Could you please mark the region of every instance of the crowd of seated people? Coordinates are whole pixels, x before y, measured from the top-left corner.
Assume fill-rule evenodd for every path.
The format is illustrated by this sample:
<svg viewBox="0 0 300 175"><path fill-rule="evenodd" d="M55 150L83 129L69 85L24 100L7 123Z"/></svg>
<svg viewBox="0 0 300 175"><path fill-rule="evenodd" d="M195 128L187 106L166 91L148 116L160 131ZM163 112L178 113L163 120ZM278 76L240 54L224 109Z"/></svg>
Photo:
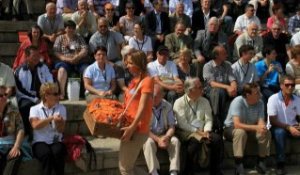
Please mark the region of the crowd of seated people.
<svg viewBox="0 0 300 175"><path fill-rule="evenodd" d="M148 139L142 138L145 144L143 149L150 175L158 175L160 166L155 154L158 148L167 150L170 157L170 174L192 174L206 165L212 175L222 175L223 139L233 142L233 150L236 167L236 174L245 175L243 160L247 137L255 137L258 142L258 159L256 169L261 174L266 173L265 159L269 156L271 139L275 139L277 167L277 174L286 174L284 149L286 137L300 137L300 128L296 119L300 114L300 5L295 7L293 14L288 14L286 8L288 4L284 1L274 0L201 0L197 1L189 0L177 1L173 0L123 1L119 3L113 0L100 1L94 0L59 1L46 3L45 13L40 15L28 33L28 37L20 44L12 69L0 62L0 145L4 143L8 145L5 150L0 148L0 159L7 155L14 161L8 160L7 164L18 166L21 142L24 134L33 144L33 155L44 164L45 175L53 170L58 174L62 173L65 166L45 162L49 159L57 163L61 161L66 149L61 143L64 126L67 115L65 109L58 101L66 99L66 84L70 76L82 77L85 93L84 98L88 103L96 98L106 98L126 101L126 94L130 94L133 88L132 79L136 82L142 75L147 78L149 87L154 81L153 89L144 88L147 99L150 92L153 99L152 119L145 131L150 131ZM19 121L12 131L7 129L7 105L14 105ZM184 164L187 159L192 160L190 164ZM121 166L121 174L126 171ZM202 154L211 158L206 160ZM182 157L179 152L185 152ZM135 60L136 56L142 59ZM1 142L8 139L10 142Z"/></svg>

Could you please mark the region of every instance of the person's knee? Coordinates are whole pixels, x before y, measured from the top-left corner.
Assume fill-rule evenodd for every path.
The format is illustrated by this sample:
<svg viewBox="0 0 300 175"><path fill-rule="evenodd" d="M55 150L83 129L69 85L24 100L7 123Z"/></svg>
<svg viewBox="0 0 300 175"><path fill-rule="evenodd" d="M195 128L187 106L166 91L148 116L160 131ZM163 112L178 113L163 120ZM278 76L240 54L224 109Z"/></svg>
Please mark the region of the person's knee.
<svg viewBox="0 0 300 175"><path fill-rule="evenodd" d="M156 147L156 143L155 142L152 138L148 138L146 142L144 143L143 148L144 150L148 149L152 149Z"/></svg>
<svg viewBox="0 0 300 175"><path fill-rule="evenodd" d="M233 132L233 138L242 138L247 139L247 132L245 130L241 129L234 129Z"/></svg>
<svg viewBox="0 0 300 175"><path fill-rule="evenodd" d="M282 128L277 128L273 130L274 137L277 138L285 138L287 133L287 131Z"/></svg>
<svg viewBox="0 0 300 175"><path fill-rule="evenodd" d="M178 138L176 137L172 137L170 141L170 143L176 147L180 147L180 142Z"/></svg>

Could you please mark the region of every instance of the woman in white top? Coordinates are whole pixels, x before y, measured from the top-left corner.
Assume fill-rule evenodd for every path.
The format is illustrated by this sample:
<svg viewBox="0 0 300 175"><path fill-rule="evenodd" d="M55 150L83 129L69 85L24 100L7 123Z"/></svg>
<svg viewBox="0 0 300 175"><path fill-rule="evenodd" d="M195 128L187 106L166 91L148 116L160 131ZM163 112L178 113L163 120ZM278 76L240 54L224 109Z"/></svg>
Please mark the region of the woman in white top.
<svg viewBox="0 0 300 175"><path fill-rule="evenodd" d="M150 37L144 34L145 28L144 24L141 22L137 23L135 23L134 28L134 36L129 39L129 46L137 50L141 50L146 54L148 63L152 61L153 57L153 53L152 42Z"/></svg>
<svg viewBox="0 0 300 175"><path fill-rule="evenodd" d="M66 108L61 104L59 104L59 94L60 96L58 85L54 83L46 83L41 85L40 92L40 96L42 100L40 103L32 107L31 106L29 118L31 125L33 129L33 144L32 148L33 154L42 164L42 175L51 175L53 170L57 175L63 175L64 173L66 150L65 146L62 142L62 139L65 126L66 116Z"/></svg>
<svg viewBox="0 0 300 175"><path fill-rule="evenodd" d="M91 101L95 98L115 98L114 91L115 93L116 87L116 78L115 71L112 65L108 63L107 62L107 50L104 46L101 46L97 47L94 53L95 62L88 67L85 71L83 81L84 79L84 86L87 91L86 99L88 103L89 102Z"/></svg>

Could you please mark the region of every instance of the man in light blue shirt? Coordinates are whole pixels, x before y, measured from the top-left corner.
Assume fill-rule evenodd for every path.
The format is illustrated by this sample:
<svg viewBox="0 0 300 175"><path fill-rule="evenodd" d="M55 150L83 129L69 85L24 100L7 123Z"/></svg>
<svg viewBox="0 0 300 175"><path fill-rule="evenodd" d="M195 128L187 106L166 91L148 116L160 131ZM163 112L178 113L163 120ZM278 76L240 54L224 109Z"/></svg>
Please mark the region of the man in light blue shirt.
<svg viewBox="0 0 300 175"><path fill-rule="evenodd" d="M163 99L163 91L162 87L157 84L154 87L154 102L152 116L152 120L150 128L151 130L149 134L149 137L145 144L143 148L146 162L148 167L149 173L152 175L158 175L157 171L159 168L159 162L156 155L157 148L163 149L167 149L170 159L170 175L177 175L179 170L179 166L180 158L179 160L180 148L180 143L177 137L174 136L175 130L175 123L176 123L172 107L170 103Z"/></svg>

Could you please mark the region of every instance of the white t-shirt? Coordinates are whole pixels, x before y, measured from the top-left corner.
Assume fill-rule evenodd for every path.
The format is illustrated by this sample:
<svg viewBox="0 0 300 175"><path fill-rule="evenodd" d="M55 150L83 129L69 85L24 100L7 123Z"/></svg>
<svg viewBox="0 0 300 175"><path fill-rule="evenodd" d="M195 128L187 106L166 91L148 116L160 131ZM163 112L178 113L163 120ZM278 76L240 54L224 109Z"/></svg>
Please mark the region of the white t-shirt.
<svg viewBox="0 0 300 175"><path fill-rule="evenodd" d="M138 50L142 50L146 55L148 51L149 52L153 51L151 39L149 36L144 36L144 40L142 41L139 40L134 36L129 39L129 46L130 46Z"/></svg>
<svg viewBox="0 0 300 175"><path fill-rule="evenodd" d="M168 60L165 65L161 65L158 61L159 60L155 60L155 61L148 63L147 68L150 75L151 76L153 77L158 76L163 82L168 83L173 83L174 79L174 77L178 77L178 71L176 65L173 61L170 61Z"/></svg>
<svg viewBox="0 0 300 175"><path fill-rule="evenodd" d="M33 118L41 119L45 119L49 117L50 116L57 115L61 116L65 121L66 119L66 108L61 104L57 104L53 107L49 109L42 102L38 104L32 107L31 107L30 111L29 120ZM57 139L57 141L61 142L62 140L62 133L59 133L55 128L55 124L53 121L43 128L33 130L33 143L40 142L44 142L48 144L52 144L54 140L55 136Z"/></svg>

